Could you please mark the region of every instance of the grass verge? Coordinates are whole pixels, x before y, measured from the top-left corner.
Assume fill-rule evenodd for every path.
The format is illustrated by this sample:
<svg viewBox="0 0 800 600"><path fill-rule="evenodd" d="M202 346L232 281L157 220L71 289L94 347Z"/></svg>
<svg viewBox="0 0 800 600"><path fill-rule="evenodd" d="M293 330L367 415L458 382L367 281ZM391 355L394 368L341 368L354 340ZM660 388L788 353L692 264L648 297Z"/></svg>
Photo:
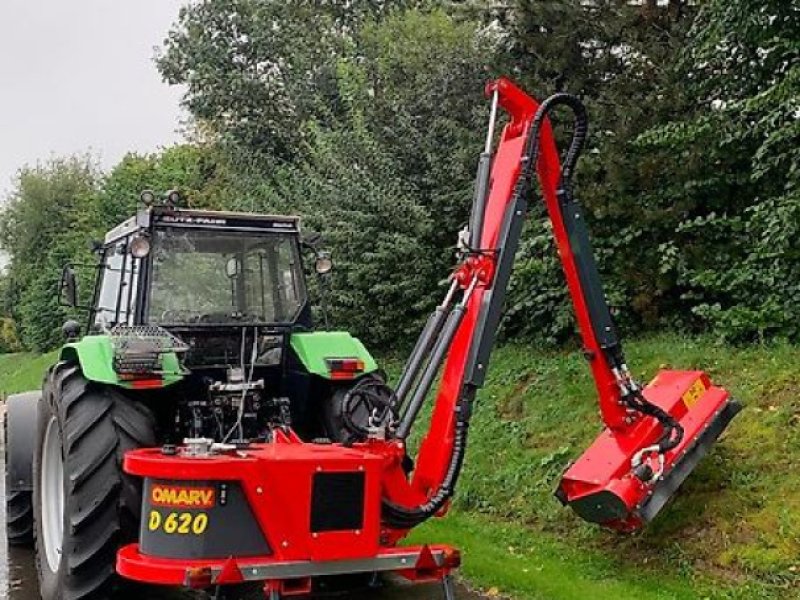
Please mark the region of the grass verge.
<svg viewBox="0 0 800 600"><path fill-rule="evenodd" d="M482 535L462 538L466 544L477 547L476 556L466 555L466 574L482 585L507 589L524 598L602 597L603 591L581 596L570 595L570 582L580 585L580 573L599 564L599 572L619 586L610 598L650 598L668 582L675 584L674 597L755 599L800 598L800 479L796 470L800 456L800 348L784 345L735 348L717 345L711 340L664 335L632 341L627 347L629 362L643 381L651 379L660 368L703 369L742 401L746 408L655 521L640 534L622 536L584 523L551 496L566 465L584 451L601 429L594 388L583 357L575 351L537 351L528 346L506 345L495 353L486 388L481 392L472 428L466 466L457 493L455 525L435 524L447 539L460 540L460 529L476 528ZM496 561L506 535L527 542L534 563L554 553L570 558L560 567L566 575L555 592L535 572L511 574L504 561ZM650 597L623 586L650 577ZM503 532L498 544L491 544L493 529ZM517 541L515 550L526 546Z"/></svg>
<svg viewBox="0 0 800 600"><path fill-rule="evenodd" d="M41 389L42 379L46 371L57 359L57 352L43 355L28 353L18 353L16 354L0 354L0 397L10 394Z"/></svg>
<svg viewBox="0 0 800 600"><path fill-rule="evenodd" d="M622 536L585 524L552 497L552 492L567 462L579 456L600 431L594 388L585 362L576 351L544 351L521 345L507 345L496 350L486 388L481 392L473 424L467 460L452 516L431 522L413 534L414 540L452 542L465 550L464 575L486 591L494 588L520 599L561 600L607 598L617 600L703 599L718 600L800 599L800 420L800 348L783 344L738 348L716 345L712 340L662 335L632 341L627 346L629 362L643 381L651 379L660 368L703 369L747 406L712 451L689 478L670 505L641 534ZM0 394L39 388L43 373L56 357L20 354L0 356Z"/></svg>

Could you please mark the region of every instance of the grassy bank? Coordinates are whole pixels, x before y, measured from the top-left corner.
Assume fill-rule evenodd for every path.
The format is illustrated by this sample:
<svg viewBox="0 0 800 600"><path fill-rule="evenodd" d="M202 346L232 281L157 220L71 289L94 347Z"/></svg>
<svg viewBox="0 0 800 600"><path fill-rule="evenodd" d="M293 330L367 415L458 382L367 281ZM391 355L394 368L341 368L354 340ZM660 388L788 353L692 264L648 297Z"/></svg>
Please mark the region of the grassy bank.
<svg viewBox="0 0 800 600"><path fill-rule="evenodd" d="M473 426L468 457L454 512L446 519L432 522L413 535L416 540L454 542L465 550L464 574L475 585L522 599L561 600L605 598L624 600L679 600L696 598L750 600L800 598L800 389L800 348L784 345L735 349L716 345L709 340L659 336L628 343L628 359L642 379L650 379L660 367L703 368L747 405L711 454L692 475L675 499L643 533L624 537L582 523L551 496L563 468L592 442L600 427L592 383L582 357L577 352L541 352L525 346L505 346L496 352L487 387L481 394ZM53 357L0 356L0 391L9 392L37 388L44 368Z"/></svg>
<svg viewBox="0 0 800 600"><path fill-rule="evenodd" d="M46 370L56 359L55 353L39 355L24 353L0 355L0 397L10 394L24 391L37 390L41 388L42 379Z"/></svg>
<svg viewBox="0 0 800 600"><path fill-rule="evenodd" d="M563 469L593 441L599 429L594 390L584 360L577 352L540 352L524 346L505 346L495 354L486 390L481 393L470 441L467 463L458 491L457 514L451 523L432 524L430 532L475 548L467 558L465 573L482 586L511 591L521 598L601 597L606 581L622 587L605 595L615 598L800 598L800 397L800 349L786 345L733 349L702 340L660 335L628 344L628 361L645 381L663 367L704 369L745 403L746 407L710 455L695 471L669 507L642 533L625 537L582 523L551 495ZM528 552L529 572L511 570L498 556L518 561L517 555ZM536 564L548 565L548 557L555 557L560 575L542 578L536 571ZM574 592L589 572L598 592L590 596ZM563 579L563 591L547 591L544 582ZM649 595L629 585L648 581Z"/></svg>

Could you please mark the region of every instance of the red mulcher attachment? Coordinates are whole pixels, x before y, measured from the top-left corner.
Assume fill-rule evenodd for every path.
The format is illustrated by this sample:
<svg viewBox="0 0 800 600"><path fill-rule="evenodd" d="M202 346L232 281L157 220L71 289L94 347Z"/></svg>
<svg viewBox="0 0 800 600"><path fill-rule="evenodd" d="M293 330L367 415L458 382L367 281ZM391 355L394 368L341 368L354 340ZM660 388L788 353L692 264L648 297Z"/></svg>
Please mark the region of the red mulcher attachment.
<svg viewBox="0 0 800 600"><path fill-rule="evenodd" d="M649 417L638 419L626 429L615 431L608 427L588 450L565 472L556 495L585 520L623 531L637 529L654 518L707 452L741 407L724 389L712 385L707 375L698 371L665 371L659 373L643 391L644 398L673 417L683 430L683 439L673 448L660 456L656 442L662 432L662 427L656 419Z"/></svg>

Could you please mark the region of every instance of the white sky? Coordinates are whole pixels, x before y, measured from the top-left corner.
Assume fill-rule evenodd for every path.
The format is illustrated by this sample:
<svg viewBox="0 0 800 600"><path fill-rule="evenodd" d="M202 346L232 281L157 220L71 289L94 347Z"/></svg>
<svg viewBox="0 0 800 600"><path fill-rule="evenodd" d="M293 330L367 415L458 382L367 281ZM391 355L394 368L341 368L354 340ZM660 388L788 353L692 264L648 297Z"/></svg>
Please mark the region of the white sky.
<svg viewBox="0 0 800 600"><path fill-rule="evenodd" d="M129 151L149 152L181 140L178 131L183 114L178 107L182 90L163 84L152 59L185 0L0 0L0 198L5 197L18 168L50 157L90 151L99 158L104 169L110 167Z"/></svg>

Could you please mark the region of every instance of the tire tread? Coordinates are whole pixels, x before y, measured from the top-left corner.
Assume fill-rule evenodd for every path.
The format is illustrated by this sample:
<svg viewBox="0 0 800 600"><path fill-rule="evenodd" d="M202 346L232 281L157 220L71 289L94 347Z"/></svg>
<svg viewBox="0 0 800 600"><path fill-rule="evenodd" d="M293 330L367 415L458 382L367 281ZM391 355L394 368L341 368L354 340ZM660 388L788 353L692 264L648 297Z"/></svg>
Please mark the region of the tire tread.
<svg viewBox="0 0 800 600"><path fill-rule="evenodd" d="M127 397L119 389L90 382L84 378L79 368L71 363L60 363L51 370L48 385L50 392L48 399L62 426L65 457L64 463L67 494L65 506L67 517L61 582L58 598L65 600L101 600L111 597L119 583L115 570L116 551L122 545L136 539L141 507L141 481L122 472L122 463L125 452L135 448L155 445L153 416L143 404Z"/></svg>

